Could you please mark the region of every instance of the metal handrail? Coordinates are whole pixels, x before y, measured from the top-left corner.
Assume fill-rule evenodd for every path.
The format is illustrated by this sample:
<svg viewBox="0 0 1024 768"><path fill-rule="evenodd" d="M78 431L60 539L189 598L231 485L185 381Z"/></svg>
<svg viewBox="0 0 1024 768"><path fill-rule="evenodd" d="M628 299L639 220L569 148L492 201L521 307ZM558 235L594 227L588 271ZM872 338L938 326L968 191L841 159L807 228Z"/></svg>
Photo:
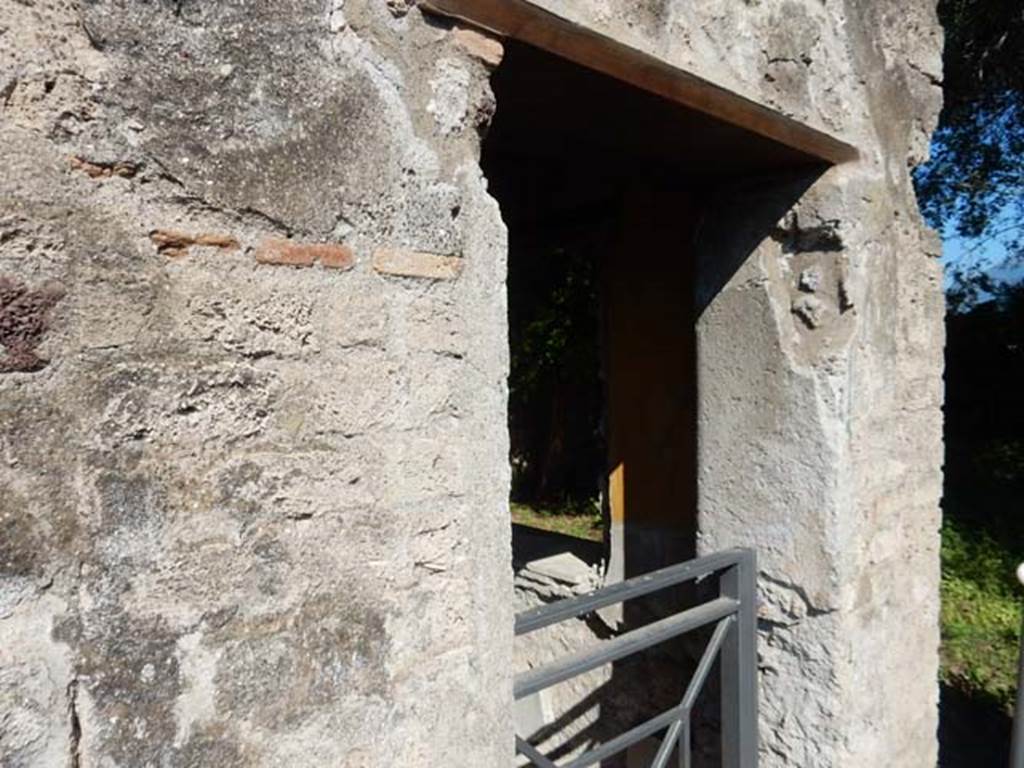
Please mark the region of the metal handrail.
<svg viewBox="0 0 1024 768"><path fill-rule="evenodd" d="M638 576L584 595L529 609L516 616L515 634L521 636L565 620L584 617L596 610L691 581L717 575L720 596L602 643L516 676L513 692L516 700L686 633L714 624L714 630L680 703L559 767L521 736L516 735L516 750L538 768L585 768L620 753L644 739L666 731L650 768L665 768L676 745L679 749L681 767L690 768L691 711L716 659L721 657L722 768L756 768L758 759L756 653L756 556L752 549L731 549Z"/></svg>

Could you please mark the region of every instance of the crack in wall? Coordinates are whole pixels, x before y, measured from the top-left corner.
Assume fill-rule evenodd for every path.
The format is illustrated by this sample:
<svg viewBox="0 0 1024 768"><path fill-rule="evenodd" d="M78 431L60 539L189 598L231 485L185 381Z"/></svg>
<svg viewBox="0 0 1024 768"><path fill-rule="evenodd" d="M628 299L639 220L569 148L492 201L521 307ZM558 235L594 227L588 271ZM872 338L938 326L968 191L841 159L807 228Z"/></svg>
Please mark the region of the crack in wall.
<svg viewBox="0 0 1024 768"><path fill-rule="evenodd" d="M72 768L80 768L81 764L80 748L82 732L77 703L78 691L78 681L75 677L67 686L68 710L70 727L69 738L69 763Z"/></svg>
<svg viewBox="0 0 1024 768"><path fill-rule="evenodd" d="M761 618L759 623L777 626L790 626L806 618L814 618L829 615L838 611L837 607L823 607L815 604L804 587L772 576L763 572L758 575L761 580L768 583L797 597L803 605L803 616L792 612L786 612L789 618L794 620L789 624L771 619Z"/></svg>

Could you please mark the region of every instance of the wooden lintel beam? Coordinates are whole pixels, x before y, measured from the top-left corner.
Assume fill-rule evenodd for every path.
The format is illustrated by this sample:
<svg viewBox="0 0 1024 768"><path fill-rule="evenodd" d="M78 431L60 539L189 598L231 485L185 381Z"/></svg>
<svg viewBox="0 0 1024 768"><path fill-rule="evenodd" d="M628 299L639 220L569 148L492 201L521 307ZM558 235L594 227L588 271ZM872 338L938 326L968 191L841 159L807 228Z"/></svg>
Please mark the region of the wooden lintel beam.
<svg viewBox="0 0 1024 768"><path fill-rule="evenodd" d="M429 11L529 44L721 120L740 127L832 164L848 162L859 158L855 147L830 135L652 56L538 6L528 0L421 0L420 6Z"/></svg>

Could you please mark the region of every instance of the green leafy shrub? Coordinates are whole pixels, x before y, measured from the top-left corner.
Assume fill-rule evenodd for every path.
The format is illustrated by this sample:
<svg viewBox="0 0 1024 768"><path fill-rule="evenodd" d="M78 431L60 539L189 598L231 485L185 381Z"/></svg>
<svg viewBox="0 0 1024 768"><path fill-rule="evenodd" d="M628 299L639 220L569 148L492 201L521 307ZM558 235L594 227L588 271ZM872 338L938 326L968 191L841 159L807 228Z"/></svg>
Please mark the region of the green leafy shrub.
<svg viewBox="0 0 1024 768"><path fill-rule="evenodd" d="M1015 691L1021 620L1022 591L1013 574L1022 557L1020 548L1024 541L1018 539L1014 548L984 530L948 516L942 534L942 676L944 681L972 695L993 700L1011 712Z"/></svg>

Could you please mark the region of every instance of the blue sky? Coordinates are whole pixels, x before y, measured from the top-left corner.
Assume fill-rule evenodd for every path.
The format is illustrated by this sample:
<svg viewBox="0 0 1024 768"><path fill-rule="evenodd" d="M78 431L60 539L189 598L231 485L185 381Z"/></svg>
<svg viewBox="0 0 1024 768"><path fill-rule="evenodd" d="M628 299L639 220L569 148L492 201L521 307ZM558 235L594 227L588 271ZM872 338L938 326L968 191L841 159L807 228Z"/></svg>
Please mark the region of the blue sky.
<svg viewBox="0 0 1024 768"><path fill-rule="evenodd" d="M999 282L1015 282L1024 280L1024 264L1008 264L1009 253L1005 246L997 241L982 243L972 239L951 236L943 238L943 263L947 271L947 280L951 268L966 271L976 270L988 274Z"/></svg>
<svg viewBox="0 0 1024 768"><path fill-rule="evenodd" d="M943 240L947 290L952 286L952 278L956 273L969 279L984 274L992 284L1024 283L1024 186L1017 162L1024 162L1024 104L1016 97L1000 105L998 101L994 109L979 108L975 115L975 133L971 136L978 145L966 149L962 146L950 153L945 151L944 138L948 130L940 128L933 137L930 163L920 167L917 172L931 183L954 184L954 169L961 174L981 171L992 175L985 178L987 188L975 189L978 199L959 197L960 192L945 186L931 215L951 215L939 230ZM959 213L978 213L979 206L986 232L982 237L966 238L957 235ZM997 161L992 168L985 162L993 152L997 153ZM938 179L930 178L932 163L937 163ZM967 138L954 132L960 142ZM976 297L983 301L988 297L983 294ZM945 199L952 192L953 200Z"/></svg>
<svg viewBox="0 0 1024 768"><path fill-rule="evenodd" d="M947 225L941 233L943 240L943 264L945 268L945 284L948 289L951 284L951 275L955 272L987 274L995 283L1015 283L1024 281L1024 259L1013 259L1005 241L998 237L966 238L955 235L955 226ZM1004 210L994 223L992 230L997 232L1014 224L1010 211Z"/></svg>

